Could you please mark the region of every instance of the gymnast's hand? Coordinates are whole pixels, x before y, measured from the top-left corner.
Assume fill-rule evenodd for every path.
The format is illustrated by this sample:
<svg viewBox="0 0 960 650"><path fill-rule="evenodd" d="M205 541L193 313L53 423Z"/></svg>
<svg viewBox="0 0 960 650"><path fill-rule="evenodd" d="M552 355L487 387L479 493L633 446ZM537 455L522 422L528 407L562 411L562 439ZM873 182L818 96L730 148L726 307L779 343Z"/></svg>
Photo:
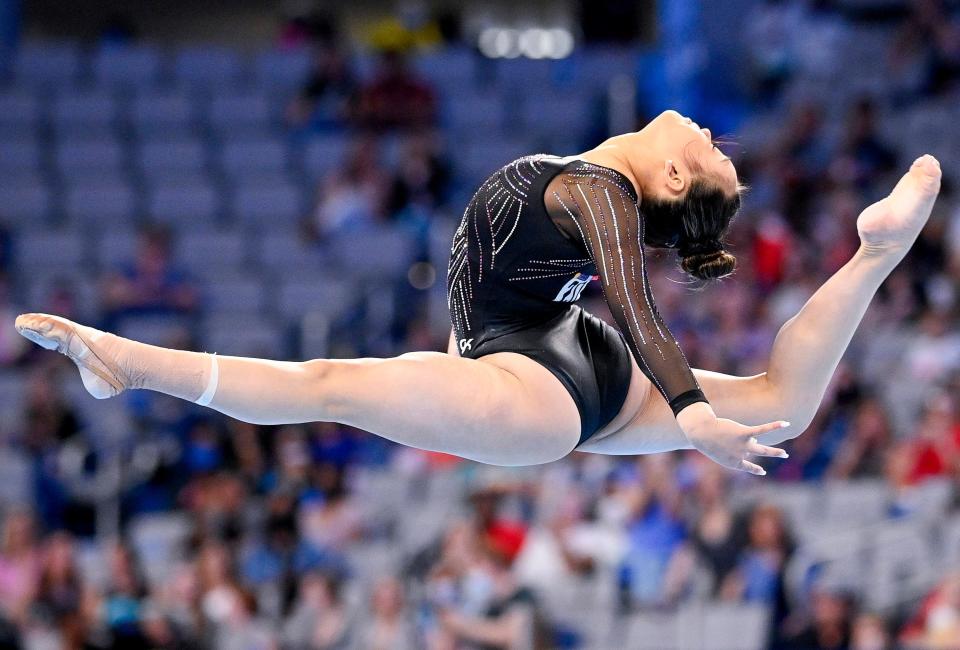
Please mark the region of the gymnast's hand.
<svg viewBox="0 0 960 650"><path fill-rule="evenodd" d="M714 461L728 468L744 471L761 476L767 474L763 468L747 459L749 455L786 458L787 454L784 450L760 444L757 440L757 436L770 431L788 426L789 422L779 421L756 426L746 426L729 419L718 418L709 404L705 402L698 402L686 407L677 414L677 421L690 443L699 451Z"/></svg>

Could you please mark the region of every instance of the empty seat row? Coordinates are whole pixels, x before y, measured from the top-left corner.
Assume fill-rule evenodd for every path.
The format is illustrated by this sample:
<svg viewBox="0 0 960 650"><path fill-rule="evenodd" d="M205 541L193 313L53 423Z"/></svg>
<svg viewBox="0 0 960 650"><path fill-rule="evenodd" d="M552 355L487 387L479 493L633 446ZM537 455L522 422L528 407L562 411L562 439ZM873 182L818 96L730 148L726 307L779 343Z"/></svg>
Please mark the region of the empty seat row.
<svg viewBox="0 0 960 650"><path fill-rule="evenodd" d="M13 64L14 78L17 84L39 86L63 86L86 78L100 85L127 87L149 87L164 82L205 88L234 86L246 81L255 86L264 88L295 87L309 74L311 55L307 49L259 52L249 61L237 50L213 47L190 47L173 54L151 45L121 46L103 46L93 52L87 52L76 44L41 41L28 41L18 51Z"/></svg>
<svg viewBox="0 0 960 650"><path fill-rule="evenodd" d="M10 185L9 175L40 175L48 162L60 177L67 181L125 175L130 170L148 180L198 175L209 169L218 170L235 180L245 180L251 176L266 174L280 176L299 169L315 180L344 161L352 143L347 134L316 135L301 146L277 137L236 137L215 145L197 137L151 138L127 147L122 139L110 135L99 137L68 137L47 145L34 137L0 137L0 174L9 178L0 178L0 184Z"/></svg>

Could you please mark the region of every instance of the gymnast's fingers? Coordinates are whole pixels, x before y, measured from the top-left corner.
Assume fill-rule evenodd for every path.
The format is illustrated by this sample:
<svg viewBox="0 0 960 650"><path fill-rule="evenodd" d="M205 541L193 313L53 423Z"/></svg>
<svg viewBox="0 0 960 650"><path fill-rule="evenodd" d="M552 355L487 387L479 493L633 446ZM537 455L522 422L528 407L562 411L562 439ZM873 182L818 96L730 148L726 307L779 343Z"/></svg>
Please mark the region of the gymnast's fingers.
<svg viewBox="0 0 960 650"><path fill-rule="evenodd" d="M779 429L789 427L791 423L781 420L751 427L749 427L749 435L755 436Z"/></svg>
<svg viewBox="0 0 960 650"><path fill-rule="evenodd" d="M741 460L738 469L755 475L762 476L766 475L766 472L763 468L756 464L746 460Z"/></svg>
<svg viewBox="0 0 960 650"><path fill-rule="evenodd" d="M761 456L783 458L788 458L788 454L785 450L775 447L768 446L758 443L756 437L752 437L748 440L747 447L747 452L757 456Z"/></svg>

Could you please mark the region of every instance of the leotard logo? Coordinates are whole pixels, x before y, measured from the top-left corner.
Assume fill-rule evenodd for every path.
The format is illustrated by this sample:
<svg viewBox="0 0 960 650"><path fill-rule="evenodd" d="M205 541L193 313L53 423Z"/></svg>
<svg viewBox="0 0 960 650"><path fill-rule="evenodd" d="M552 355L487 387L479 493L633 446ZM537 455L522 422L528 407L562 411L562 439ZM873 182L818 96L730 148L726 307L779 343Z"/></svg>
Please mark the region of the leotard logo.
<svg viewBox="0 0 960 650"><path fill-rule="evenodd" d="M597 276L578 272L560 290L554 300L560 302L575 302L579 299L585 287L589 284L591 280L599 278Z"/></svg>
<svg viewBox="0 0 960 650"><path fill-rule="evenodd" d="M459 348L461 354L468 350L472 350L472 344L473 338L468 339L460 339L459 344Z"/></svg>

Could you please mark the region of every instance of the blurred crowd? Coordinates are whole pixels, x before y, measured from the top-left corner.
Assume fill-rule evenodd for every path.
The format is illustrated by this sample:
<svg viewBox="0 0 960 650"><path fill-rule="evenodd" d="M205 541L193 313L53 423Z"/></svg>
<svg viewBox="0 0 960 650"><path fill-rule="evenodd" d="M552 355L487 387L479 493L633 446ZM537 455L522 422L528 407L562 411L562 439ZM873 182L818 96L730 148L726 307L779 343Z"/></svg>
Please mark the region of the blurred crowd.
<svg viewBox="0 0 960 650"><path fill-rule="evenodd" d="M30 346L7 327L0 329L0 364L28 373L20 430L4 432L4 473L28 486L29 499L19 508L7 508L0 529L0 647L61 648L413 649L579 647L593 621L579 620L577 594L587 593L612 630L599 647L618 647L615 625L634 611L663 611L694 601L763 604L770 613L767 644L782 649L957 648L960 644L960 571L946 574L921 597L875 612L854 589L815 580L802 603L788 597L785 574L800 542L785 512L760 498L736 504L730 495L751 479L732 475L693 452L619 458L578 455L532 472L487 474L458 459L403 449L350 427L331 424L265 427L239 423L163 396L136 394L120 398L136 435L125 447L107 452L97 442L98 426L71 397L72 365ZM812 64L802 61L790 27L801 19L826 43L845 20L827 2L765 1L753 17L749 101L765 107L743 125L774 116L777 129L760 143L729 150L751 190L728 238L739 265L734 278L695 294L685 285L670 252L655 252L650 273L659 307L693 366L739 375L762 373L777 330L857 248L856 216L867 203L884 195L918 152L904 151L882 115L911 103L960 97L960 21L938 1L913 2L883 52L891 76L887 95L849 96L841 121L814 97L788 101L790 83ZM881 479L893 494L885 516L907 518L915 506L915 488L933 480L951 485L951 512L960 512L960 295L960 213L948 169L942 199L910 254L878 292L809 430L787 446L791 458L769 463L767 482ZM343 45L324 21L299 20L283 27L283 45L309 42L315 54L309 80L288 102L285 118L291 133L342 126L358 133L340 165L320 179L312 212L302 222L304 237L317 241L377 223L396 223L417 232L426 256L430 231L456 219L455 148L437 127L440 92L393 51L380 58L378 72L361 84ZM203 291L170 255L175 230L144 228L135 258L98 278L99 325L108 327L131 315L196 315L204 311ZM392 335L394 351L446 347L446 337L424 325L426 297L416 292ZM17 232L0 231L0 319L9 324L21 309L9 253ZM441 503L449 509L413 543L399 541L415 512ZM75 317L82 309L67 282L47 295L44 310ZM399 493L364 487L371 476L393 476ZM585 295L586 308L606 316L599 292ZM122 523L106 541L100 524L112 518ZM402 134L397 155L383 154L397 132Z"/></svg>

